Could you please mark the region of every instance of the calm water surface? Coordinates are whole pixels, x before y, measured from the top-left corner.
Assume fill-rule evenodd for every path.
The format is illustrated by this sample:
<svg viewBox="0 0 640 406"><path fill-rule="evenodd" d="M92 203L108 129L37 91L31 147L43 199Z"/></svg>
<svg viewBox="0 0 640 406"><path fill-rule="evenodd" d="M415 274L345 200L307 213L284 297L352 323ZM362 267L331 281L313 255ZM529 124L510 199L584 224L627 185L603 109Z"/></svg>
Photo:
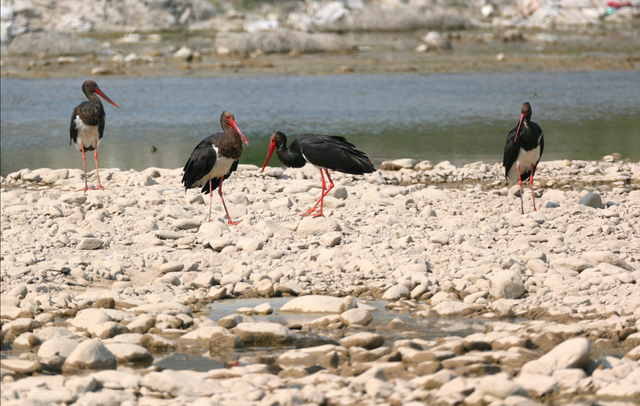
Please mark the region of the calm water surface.
<svg viewBox="0 0 640 406"><path fill-rule="evenodd" d="M100 147L100 166L140 170L151 166L171 168L182 167L197 143L211 133L220 131L219 116L224 109L234 112L238 123L251 145L245 145L241 163L263 164L269 136L278 129L290 136L310 132L345 136L376 163L393 158L429 159L433 162L449 160L457 164L476 161L501 162L506 135L518 122L520 105L525 101L532 102L533 118L544 130L546 146L543 159L597 159L615 151L635 161L640 160L640 71L596 72L556 73L430 74L229 77L225 78L101 78L97 80L102 90L119 105L120 110L104 102L107 118L105 137ZM80 88L84 78L72 79L1 79L1 172L3 176L22 168L82 168L81 154L69 142L70 111L85 99ZM153 144L158 152L149 152Z"/></svg>

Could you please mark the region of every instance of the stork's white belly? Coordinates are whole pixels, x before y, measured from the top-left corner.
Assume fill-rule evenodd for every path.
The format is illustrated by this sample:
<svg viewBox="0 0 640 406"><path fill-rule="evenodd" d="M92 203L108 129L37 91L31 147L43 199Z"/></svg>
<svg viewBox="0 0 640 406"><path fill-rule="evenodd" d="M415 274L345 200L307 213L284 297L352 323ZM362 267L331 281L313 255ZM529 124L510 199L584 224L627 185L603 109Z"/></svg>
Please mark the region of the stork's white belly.
<svg viewBox="0 0 640 406"><path fill-rule="evenodd" d="M531 165L535 165L540 158L540 147L538 147L526 152L524 149L520 148L518 156L516 161L510 169L508 174L508 178L511 183L517 182L519 177L518 174L518 165L520 168L520 172L521 174L531 170Z"/></svg>
<svg viewBox="0 0 640 406"><path fill-rule="evenodd" d="M80 118L80 116L76 116L74 123L78 132L78 136L75 145L78 150L82 150L81 145L82 143L86 149L90 147L96 148L99 144L99 127L97 126L86 125Z"/></svg>
<svg viewBox="0 0 640 406"><path fill-rule="evenodd" d="M222 178L229 173L233 164L235 161L234 159L223 157L218 155L218 151L217 147L213 144L213 148L217 156L215 163L211 171L199 181L195 184L200 187L205 185L210 179L218 178Z"/></svg>

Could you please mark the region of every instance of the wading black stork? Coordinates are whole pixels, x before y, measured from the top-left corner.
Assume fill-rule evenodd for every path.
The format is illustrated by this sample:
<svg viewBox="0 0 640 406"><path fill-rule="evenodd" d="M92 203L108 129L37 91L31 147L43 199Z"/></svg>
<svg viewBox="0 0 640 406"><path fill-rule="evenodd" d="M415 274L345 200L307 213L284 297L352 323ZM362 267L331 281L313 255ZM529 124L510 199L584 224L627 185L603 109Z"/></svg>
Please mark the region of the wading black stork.
<svg viewBox="0 0 640 406"><path fill-rule="evenodd" d="M315 211L319 202L320 205L319 212L312 217L323 216L323 202L324 198L334 186L328 171L329 169L344 173L359 175L374 172L374 166L363 152L356 150L354 145L348 142L343 137L317 134L302 134L287 147L287 139L285 134L279 131L271 136L268 154L262 168L263 172L275 149L280 162L288 167L299 168L304 166L307 162L317 167L320 171L322 182L322 192L318 201L306 212L302 216L310 215ZM330 184L325 192L326 184L323 172L325 172Z"/></svg>
<svg viewBox="0 0 640 406"><path fill-rule="evenodd" d="M212 192L217 188L230 225L235 225L240 222L233 222L226 207L222 190L222 184L237 168L239 159L242 153L242 142L249 144L237 125L233 113L225 111L221 115L220 122L224 133L216 133L201 141L195 148L185 166L182 181L186 189L197 187L202 187L202 193L210 193L209 223L211 220Z"/></svg>
<svg viewBox="0 0 640 406"><path fill-rule="evenodd" d="M100 182L98 166L98 145L103 137L105 125L105 113L101 102L97 95L99 95L115 107L119 108L119 106L107 97L99 88L95 81L87 80L82 84L82 90L89 101L82 102L81 104L74 108L71 118L70 129L70 146L73 142L77 149L82 151L85 177L85 188L78 191L86 191L89 189L87 183L86 156L85 151L95 150L94 156L95 160L98 185L97 189L104 190Z"/></svg>
<svg viewBox="0 0 640 406"><path fill-rule="evenodd" d="M521 204L521 214L524 214L522 181L529 179L531 187L533 206L533 211L536 211L534 190L533 187L533 179L536 168L544 149L544 143L543 132L539 125L534 122L530 121L532 112L530 103L526 102L521 106L521 116L518 125L509 132L505 146L503 164L505 168L505 176L511 184L519 180Z"/></svg>

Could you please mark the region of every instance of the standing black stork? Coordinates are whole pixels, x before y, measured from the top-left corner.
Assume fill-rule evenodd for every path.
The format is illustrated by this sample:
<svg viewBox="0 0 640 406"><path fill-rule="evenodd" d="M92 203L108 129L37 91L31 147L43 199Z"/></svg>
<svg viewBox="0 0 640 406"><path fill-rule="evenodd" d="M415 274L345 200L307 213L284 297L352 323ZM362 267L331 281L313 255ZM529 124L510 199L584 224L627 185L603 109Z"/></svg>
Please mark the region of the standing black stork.
<svg viewBox="0 0 640 406"><path fill-rule="evenodd" d="M344 173L359 175L374 172L374 166L364 152L356 150L354 145L346 141L345 137L316 134L302 134L287 147L287 139L285 134L279 131L271 136L268 154L262 168L263 172L270 159L274 150L277 150L277 155L282 164L288 167L299 168L304 166L307 162L317 167L320 171L322 182L322 192L318 201L306 212L302 216L309 215L315 211L319 202L321 208L313 217L323 216L323 202L324 198L334 186L328 171L329 169ZM326 174L330 184L329 188L325 192L326 185L323 170Z"/></svg>
<svg viewBox="0 0 640 406"><path fill-rule="evenodd" d="M503 164L505 168L505 175L509 182L514 184L517 179L519 181L521 202L521 214L524 214L522 181L529 179L531 187L533 206L533 211L536 211L534 190L533 187L533 177L544 148L544 143L543 132L539 125L531 121L532 110L529 102L525 102L521 108L521 115L518 126L512 129L508 134L504 152Z"/></svg>
<svg viewBox="0 0 640 406"><path fill-rule="evenodd" d="M202 193L210 193L209 222L211 221L212 192L217 188L230 225L235 225L240 222L233 222L226 207L222 192L222 186L223 180L228 178L238 167L238 161L242 153L242 141L249 145L245 137L237 126L233 113L226 111L221 114L220 122L224 133L216 133L201 141L195 148L185 166L182 181L186 189L197 187L202 187Z"/></svg>
<svg viewBox="0 0 640 406"><path fill-rule="evenodd" d="M85 188L78 191L86 191L89 189L87 183L86 156L85 151L95 150L94 156L95 160L98 185L97 189L104 190L100 182L98 166L98 145L103 137L105 125L105 114L102 103L96 95L99 95L111 104L118 108L120 107L105 95L99 88L95 81L88 80L83 83L82 88L83 92L89 100L82 103L74 108L71 118L70 129L70 146L73 142L77 149L82 151L85 177Z"/></svg>

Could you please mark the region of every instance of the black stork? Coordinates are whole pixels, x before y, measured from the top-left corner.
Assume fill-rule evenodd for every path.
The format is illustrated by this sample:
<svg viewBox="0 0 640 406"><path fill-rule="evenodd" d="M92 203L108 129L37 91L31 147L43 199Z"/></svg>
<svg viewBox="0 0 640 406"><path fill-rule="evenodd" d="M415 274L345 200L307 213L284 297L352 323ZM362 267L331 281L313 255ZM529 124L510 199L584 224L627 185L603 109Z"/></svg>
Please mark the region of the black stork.
<svg viewBox="0 0 640 406"><path fill-rule="evenodd" d="M83 83L82 88L83 92L89 100L82 103L74 108L71 118L70 129L70 146L73 142L77 149L82 151L85 177L85 188L78 190L86 192L89 189L87 183L86 156L85 151L95 150L94 156L95 160L98 185L97 189L104 190L100 182L98 166L98 145L103 137L105 125L105 113L101 102L97 95L99 95L115 107L120 107L102 92L95 81L88 80Z"/></svg>
<svg viewBox="0 0 640 406"><path fill-rule="evenodd" d="M503 164L505 168L505 175L510 183L515 183L517 179L519 181L521 202L521 214L524 214L522 181L529 179L531 187L533 206L533 211L536 211L534 190L533 187L533 177L544 148L544 143L543 132L539 125L531 120L532 111L530 103L526 102L521 106L521 116L518 125L509 132L505 146Z"/></svg>
<svg viewBox="0 0 640 406"><path fill-rule="evenodd" d="M323 216L323 202L324 198L334 186L328 171L329 169L344 173L359 175L375 172L374 166L364 152L356 150L354 145L348 142L343 137L317 134L302 134L287 147L287 139L285 134L279 131L271 136L268 154L262 168L263 172L275 149L280 162L288 167L299 168L304 166L307 162L317 167L320 171L322 182L322 192L318 201L306 212L302 216L309 215L315 211L319 202L320 205L319 212L312 217ZM325 192L326 182L322 172L325 172L330 183L329 187Z"/></svg>
<svg viewBox="0 0 640 406"><path fill-rule="evenodd" d="M197 187L202 187L202 193L210 193L209 223L211 219L212 192L217 188L230 225L235 225L240 222L233 222L226 207L222 192L222 186L223 180L228 178L238 167L238 161L242 153L242 141L249 145L245 137L237 126L233 113L226 111L221 114L220 122L224 133L216 133L201 141L195 148L185 166L182 181L186 189Z"/></svg>

